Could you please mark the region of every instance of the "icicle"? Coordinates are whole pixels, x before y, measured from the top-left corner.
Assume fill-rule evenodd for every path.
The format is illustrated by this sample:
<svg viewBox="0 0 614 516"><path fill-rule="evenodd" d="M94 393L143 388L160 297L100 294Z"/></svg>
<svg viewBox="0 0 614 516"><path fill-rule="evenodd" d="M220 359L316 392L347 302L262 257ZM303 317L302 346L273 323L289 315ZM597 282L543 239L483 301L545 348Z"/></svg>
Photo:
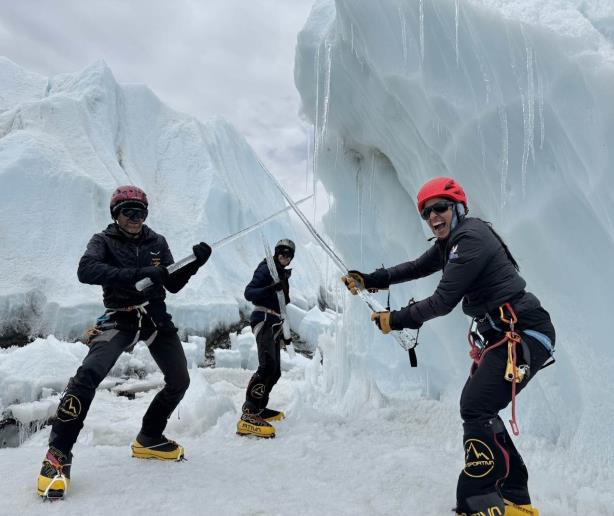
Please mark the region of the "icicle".
<svg viewBox="0 0 614 516"><path fill-rule="evenodd" d="M459 0L455 0L455 44L456 58L456 62L457 68L459 65Z"/></svg>
<svg viewBox="0 0 614 516"><path fill-rule="evenodd" d="M313 198L313 216L312 220L314 225L316 224L317 204L317 194L316 196L317 180L315 173L313 176L312 185L312 190L314 195Z"/></svg>
<svg viewBox="0 0 614 516"><path fill-rule="evenodd" d="M543 147L545 136L545 131L544 108L544 95L542 78L537 65L537 59L535 59L535 67L537 71L537 87L538 109L540 121L540 140L539 149L543 151Z"/></svg>
<svg viewBox="0 0 614 516"><path fill-rule="evenodd" d="M325 40L323 44L326 52L326 65L324 81L323 104L321 113L320 104L320 49L322 45L318 46L315 59L316 101L316 111L314 129L314 153L312 165L312 192L314 193L313 214L313 223L316 223L317 203L316 197L317 180L319 176L318 171L320 156L320 150L322 145L325 141L327 130L330 99L332 64L332 44Z"/></svg>
<svg viewBox="0 0 614 516"><path fill-rule="evenodd" d="M527 69L527 90L526 95L521 94L522 105L523 109L523 153L521 173L522 195L526 196L527 169L529 156L534 156L534 106L535 98L533 78L533 58L532 50L525 45Z"/></svg>
<svg viewBox="0 0 614 516"><path fill-rule="evenodd" d="M368 199L369 203L369 206L373 206L372 201L372 197L374 181L375 173L375 151L372 152L371 167L370 171L369 188L369 195Z"/></svg>
<svg viewBox="0 0 614 516"><path fill-rule="evenodd" d="M320 86L319 75L320 53L320 44L317 49L314 63L315 69L316 95L315 117L314 126L314 152L312 164L312 176L315 177L318 165L319 151L319 136L320 114Z"/></svg>
<svg viewBox="0 0 614 516"><path fill-rule="evenodd" d="M498 111L501 127L501 132L502 136L501 145L500 174L501 204L502 209L506 205L507 199L507 181L509 166L509 132L506 108L502 105L498 107Z"/></svg>
<svg viewBox="0 0 614 516"><path fill-rule="evenodd" d="M401 26L401 36L402 42L403 58L404 66L407 67L408 52L407 37L407 25L405 15L401 5L397 5Z"/></svg>
<svg viewBox="0 0 614 516"><path fill-rule="evenodd" d="M357 173L357 185L358 201L357 205L358 213L359 230L360 244L360 262L361 268L364 267L363 242L364 231L363 230L363 213L364 209L363 204L363 190L362 186L361 165L362 159L359 163Z"/></svg>
<svg viewBox="0 0 614 516"><path fill-rule="evenodd" d="M535 160L534 142L535 126L535 104L536 100L535 93L534 64L534 54L532 48L527 48L527 78L528 86L527 93L528 97L529 125L529 143L530 151L533 161Z"/></svg>
<svg viewBox="0 0 614 516"><path fill-rule="evenodd" d="M424 9L423 0L419 0L419 19L420 23L419 32L420 44L421 62L425 61L424 60Z"/></svg>
<svg viewBox="0 0 614 516"><path fill-rule="evenodd" d="M309 183L310 167L313 167L312 161L313 163L311 139L312 137L311 133L307 132L306 137L306 145L307 155L306 159L305 182L305 191L308 192Z"/></svg>
<svg viewBox="0 0 614 516"><path fill-rule="evenodd" d="M324 104L323 123L322 121L321 133L322 141L323 143L326 135L328 120L329 108L331 85L332 59L332 44L325 42L326 50L326 76L325 81Z"/></svg>

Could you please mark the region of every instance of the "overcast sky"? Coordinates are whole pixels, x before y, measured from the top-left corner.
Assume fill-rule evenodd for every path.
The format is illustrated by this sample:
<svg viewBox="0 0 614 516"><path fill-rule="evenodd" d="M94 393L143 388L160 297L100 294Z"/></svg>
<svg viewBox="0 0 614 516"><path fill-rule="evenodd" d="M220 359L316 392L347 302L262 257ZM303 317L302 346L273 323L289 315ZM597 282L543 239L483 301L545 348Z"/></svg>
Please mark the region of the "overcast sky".
<svg viewBox="0 0 614 516"><path fill-rule="evenodd" d="M299 119L300 101L293 82L294 50L297 36L309 13L313 0L55 0L0 0L0 53L25 68L46 75L78 71L97 60L104 59L120 83L141 83L147 85L169 106L203 120L214 115L224 116L242 133L270 169L287 184L290 174L305 174L307 126Z"/></svg>

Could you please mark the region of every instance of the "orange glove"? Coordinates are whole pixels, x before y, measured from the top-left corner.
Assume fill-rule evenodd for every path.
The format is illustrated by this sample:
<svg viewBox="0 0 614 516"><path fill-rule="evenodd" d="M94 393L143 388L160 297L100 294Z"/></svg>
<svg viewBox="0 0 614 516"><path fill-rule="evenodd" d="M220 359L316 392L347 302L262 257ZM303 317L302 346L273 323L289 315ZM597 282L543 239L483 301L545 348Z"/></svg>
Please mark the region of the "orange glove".
<svg viewBox="0 0 614 516"><path fill-rule="evenodd" d="M357 271L348 271L348 274L341 277L341 279L352 294L353 295L357 295L359 290L365 289L365 283L363 275Z"/></svg>
<svg viewBox="0 0 614 516"><path fill-rule="evenodd" d="M375 322L376 326L380 329L383 334L388 334L392 330L390 326L390 311L383 311L381 312L373 312L371 315L371 320Z"/></svg>

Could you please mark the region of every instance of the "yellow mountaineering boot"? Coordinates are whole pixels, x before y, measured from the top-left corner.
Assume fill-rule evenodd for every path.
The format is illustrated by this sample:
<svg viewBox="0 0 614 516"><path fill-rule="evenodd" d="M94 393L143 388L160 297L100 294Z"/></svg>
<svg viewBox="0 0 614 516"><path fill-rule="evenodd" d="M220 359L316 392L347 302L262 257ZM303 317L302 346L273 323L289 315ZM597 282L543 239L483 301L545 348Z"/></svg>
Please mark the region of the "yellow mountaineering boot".
<svg viewBox="0 0 614 516"><path fill-rule="evenodd" d="M52 500L62 499L65 495L70 481L70 473L72 454L69 453L68 456L56 448L50 447L46 455L39 475L37 481L37 491L38 495L44 498Z"/></svg>
<svg viewBox="0 0 614 516"><path fill-rule="evenodd" d="M139 433L136 439L131 443L132 456L136 458L165 460L170 461L180 461L184 459L184 448L174 441L168 439L163 435L159 437L155 438Z"/></svg>
<svg viewBox="0 0 614 516"><path fill-rule="evenodd" d="M539 511L534 507L531 504L521 505L514 504L514 503L504 499L505 507L505 516L539 516Z"/></svg>
<svg viewBox="0 0 614 516"><path fill-rule="evenodd" d="M265 408L260 412L259 416L263 419L268 422L274 421L278 421L284 419L285 419L285 414L283 411L279 411L267 408Z"/></svg>
<svg viewBox="0 0 614 516"><path fill-rule="evenodd" d="M237 429L236 434L244 436L254 436L264 438L275 438L275 428L268 422L258 415L246 413L243 413L237 424Z"/></svg>

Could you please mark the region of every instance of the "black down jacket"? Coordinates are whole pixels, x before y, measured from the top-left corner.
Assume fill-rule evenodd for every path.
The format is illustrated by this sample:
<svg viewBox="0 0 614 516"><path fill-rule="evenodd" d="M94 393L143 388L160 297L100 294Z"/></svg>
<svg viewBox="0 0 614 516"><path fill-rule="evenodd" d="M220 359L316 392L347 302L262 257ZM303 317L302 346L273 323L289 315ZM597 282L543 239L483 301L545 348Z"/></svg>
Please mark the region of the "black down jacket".
<svg viewBox="0 0 614 516"><path fill-rule="evenodd" d="M280 310L277 294L273 287L273 280L268 268L266 260L262 260L254 272L253 277L249 284L246 286L244 295L247 300L258 306L263 306L279 314ZM290 302L289 293L289 284L288 280L291 275L291 269L283 269L276 261L277 272L283 287L286 304ZM264 319L265 313L261 311L256 310L252 312L250 320L251 324L255 324Z"/></svg>
<svg viewBox="0 0 614 516"><path fill-rule="evenodd" d="M533 328L554 338L554 331L547 313L533 294L525 292L526 282L519 274L501 240L486 222L480 219L467 217L460 221L445 241L438 241L419 258L387 269L390 284L421 278L443 269L443 275L433 295L391 313L391 328L396 329L408 326L407 321L420 323L449 313L462 300L462 311L471 317L482 318L487 314L497 315L498 306L510 301L520 319L518 329Z"/></svg>
<svg viewBox="0 0 614 516"><path fill-rule="evenodd" d="M116 224L112 223L103 231L92 236L78 265L78 278L83 283L103 286L103 300L105 307L110 309L139 305L149 300L147 312L158 327L173 329L165 304L165 288L174 293L179 291L199 268L195 265L188 266L169 276L164 286L154 285L139 293L134 284L143 277L140 273L141 268L156 265L168 266L174 262L173 258L165 238L144 225L139 239L130 239L122 233Z"/></svg>

